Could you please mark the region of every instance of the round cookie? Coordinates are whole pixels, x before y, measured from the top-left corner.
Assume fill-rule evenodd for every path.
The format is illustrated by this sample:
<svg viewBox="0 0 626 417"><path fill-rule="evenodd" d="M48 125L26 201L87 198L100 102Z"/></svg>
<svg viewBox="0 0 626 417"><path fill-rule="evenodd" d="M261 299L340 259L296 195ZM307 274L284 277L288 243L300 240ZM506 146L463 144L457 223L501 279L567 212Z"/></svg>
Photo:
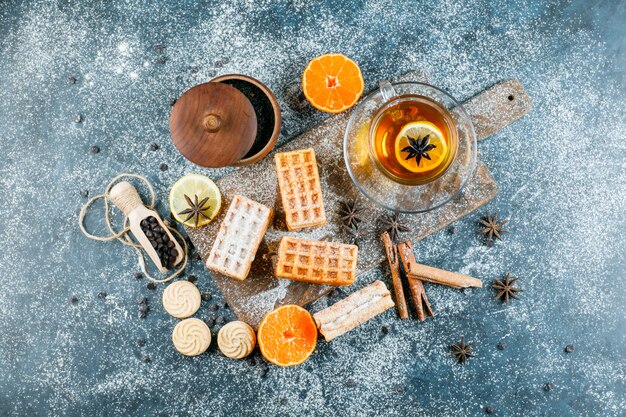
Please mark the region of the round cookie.
<svg viewBox="0 0 626 417"><path fill-rule="evenodd" d="M256 344L256 335L252 327L245 323L240 321L235 321L227 324L221 328L218 334L218 344L219 348L224 355L230 358L237 359L241 359L246 357L252 352Z"/></svg>
<svg viewBox="0 0 626 417"><path fill-rule="evenodd" d="M201 295L197 287L189 281L178 281L171 284L164 290L162 300L163 306L168 313L174 317L179 318L186 318L191 316L199 309L201 301Z"/></svg>
<svg viewBox="0 0 626 417"><path fill-rule="evenodd" d="M211 333L207 325L202 320L195 318L189 318L179 322L174 328L172 336L172 340L175 347L181 354L188 356L196 356L201 354L207 350L211 341Z"/></svg>

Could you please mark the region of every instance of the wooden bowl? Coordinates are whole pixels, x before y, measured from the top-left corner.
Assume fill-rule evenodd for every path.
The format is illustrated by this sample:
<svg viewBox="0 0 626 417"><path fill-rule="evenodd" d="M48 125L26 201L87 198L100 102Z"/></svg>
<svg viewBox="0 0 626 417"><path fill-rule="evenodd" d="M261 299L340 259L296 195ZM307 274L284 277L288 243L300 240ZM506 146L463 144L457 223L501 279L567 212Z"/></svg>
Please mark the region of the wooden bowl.
<svg viewBox="0 0 626 417"><path fill-rule="evenodd" d="M212 79L211 82L218 82L230 85L238 89L251 101L257 116L257 134L253 145L249 152L238 161L232 164L234 166L242 166L254 163L265 157L274 147L280 134L281 124L281 111L276 98L269 88L258 80L252 77L240 74L227 74Z"/></svg>

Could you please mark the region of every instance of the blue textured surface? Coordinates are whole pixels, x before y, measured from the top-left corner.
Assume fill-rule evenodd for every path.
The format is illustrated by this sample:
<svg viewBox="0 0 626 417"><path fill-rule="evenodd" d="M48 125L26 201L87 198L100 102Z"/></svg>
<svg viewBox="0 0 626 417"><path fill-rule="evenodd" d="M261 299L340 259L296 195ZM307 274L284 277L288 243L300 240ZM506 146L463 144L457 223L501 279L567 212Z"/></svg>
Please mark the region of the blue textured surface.
<svg viewBox="0 0 626 417"><path fill-rule="evenodd" d="M495 415L625 415L626 325L625 314L626 113L623 109L626 86L626 4L622 1L489 2L480 0L433 2L390 1L254 2L204 4L196 1L79 3L60 1L3 1L0 8L0 238L5 244L0 260L4 269L0 287L0 415L452 415L481 415L492 405ZM439 233L415 245L421 262L481 277L486 284L508 272L520 277L523 299L504 305L494 300L491 288L463 292L431 285L426 288L437 316L421 324L414 320L400 322L392 310L331 343L320 341L317 352L304 365L291 369L270 368L266 377L259 374L261 367L221 357L214 342L208 354L190 360L174 352L169 336L177 320L168 316L159 305L162 288L147 290L145 280L135 280L136 257L120 244L88 241L77 228L77 214L84 201L79 190L97 194L119 172L134 172L148 176L157 189L162 215L167 216L166 195L172 183L184 173L197 172L216 178L227 171L199 169L183 159L172 146L168 130L171 97L220 73L241 72L259 78L276 92L285 115L281 144L326 117L311 109L292 109L292 87L310 58L331 50L347 54L360 64L368 87L413 68L422 69L430 81L463 100L504 78L520 78L536 105L531 114L480 144L479 153L500 186L500 193L486 208L509 220L510 232L491 249L478 237L476 221L484 209L456 223L457 234ZM198 317L209 318L208 304L222 299L202 263L194 261L187 271L199 276L198 287L213 294L212 302L204 302ZM465 367L454 364L448 347L462 336L475 343L476 356ZM137 297L147 296L151 309L146 319L138 318ZM385 270L376 270L356 283L359 287L376 278L389 279ZM90 228L103 227L96 213L87 220ZM165 45L165 63L158 62L157 44ZM310 307L315 312L330 303L324 298ZM570 342L577 349L568 355L563 349ZM231 311L219 310L218 314L234 320ZM552 392L542 389L547 381L556 385ZM93 144L102 148L99 154L88 153ZM503 351L495 348L501 339L508 345ZM161 147L157 152L148 148L153 141Z"/></svg>

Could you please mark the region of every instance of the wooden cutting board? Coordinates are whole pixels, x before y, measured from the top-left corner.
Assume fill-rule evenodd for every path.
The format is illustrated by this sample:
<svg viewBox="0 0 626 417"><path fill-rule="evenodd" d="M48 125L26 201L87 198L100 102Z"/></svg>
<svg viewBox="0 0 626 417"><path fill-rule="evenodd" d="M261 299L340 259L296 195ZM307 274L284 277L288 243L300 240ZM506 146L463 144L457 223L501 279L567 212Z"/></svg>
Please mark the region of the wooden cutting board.
<svg viewBox="0 0 626 417"><path fill-rule="evenodd" d="M360 195L348 175L342 153L343 133L352 112L348 111L334 116L292 140L274 152L312 147L316 152L327 220L327 226L296 232L287 232L277 184L273 154L255 164L241 168L216 182L222 193L224 209L228 207L233 196L240 194L273 208L276 213L253 262L249 277L243 281L238 281L214 272L211 273L236 316L256 328L264 316L275 307L286 304L306 305L331 291L333 287L310 284L275 278L272 274L278 240L286 234L319 240L333 240L349 242L350 238L342 228L338 209L342 200L356 199L359 206L365 209L364 224L370 229L360 244L357 275L362 274L381 263L386 258L379 237L381 229L378 219L385 211ZM510 124L530 111L532 103L523 86L516 80L508 80L493 86L464 103L465 110L471 115L479 141ZM474 174L459 197L442 208L423 214L404 216L404 220L411 230L402 237L416 242L434 233L486 203L497 194L497 186L485 166L479 160ZM214 221L204 228L186 230L201 256L206 262L225 210ZM411 72L393 81L419 80L418 72Z"/></svg>

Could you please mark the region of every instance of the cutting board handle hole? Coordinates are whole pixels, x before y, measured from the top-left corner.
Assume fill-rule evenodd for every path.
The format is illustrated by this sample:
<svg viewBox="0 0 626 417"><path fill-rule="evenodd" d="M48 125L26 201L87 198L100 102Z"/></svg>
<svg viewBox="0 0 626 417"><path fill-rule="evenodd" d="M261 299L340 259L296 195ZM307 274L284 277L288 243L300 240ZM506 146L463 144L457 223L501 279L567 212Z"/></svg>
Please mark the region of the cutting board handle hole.
<svg viewBox="0 0 626 417"><path fill-rule="evenodd" d="M513 95L509 95L508 98L509 101L513 101L514 100L514 96Z"/></svg>

